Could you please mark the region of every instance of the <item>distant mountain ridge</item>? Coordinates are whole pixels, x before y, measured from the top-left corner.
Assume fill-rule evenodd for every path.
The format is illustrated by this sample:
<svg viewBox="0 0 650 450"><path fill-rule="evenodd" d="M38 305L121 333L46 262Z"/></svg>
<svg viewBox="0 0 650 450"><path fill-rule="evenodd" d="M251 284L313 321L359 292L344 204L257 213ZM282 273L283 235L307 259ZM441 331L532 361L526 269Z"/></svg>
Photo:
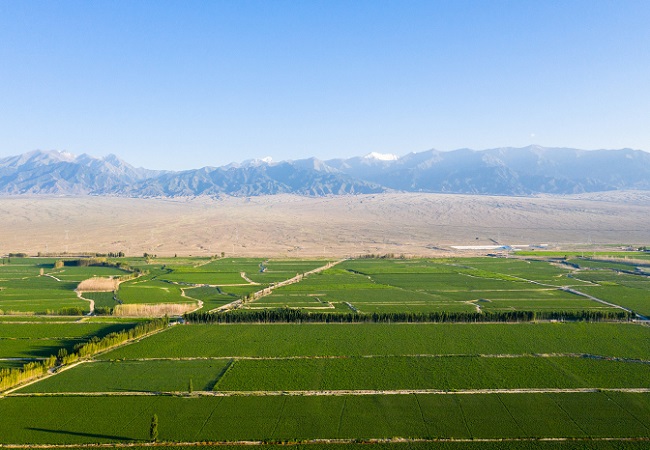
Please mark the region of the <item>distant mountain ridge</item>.
<svg viewBox="0 0 650 450"><path fill-rule="evenodd" d="M506 195L571 194L617 190L650 190L650 153L633 149L587 151L568 148L549 148L529 146L522 148L500 148L477 151L466 149L444 152L433 150L401 156L373 153L359 157L323 161L316 158L275 162L268 158L184 171L160 171L136 168L114 155L98 158L84 154L76 156L66 152L36 150L25 154L0 159L0 194L112 195L138 197L216 196L220 195L249 196L288 193L314 196L390 192L400 191Z"/></svg>

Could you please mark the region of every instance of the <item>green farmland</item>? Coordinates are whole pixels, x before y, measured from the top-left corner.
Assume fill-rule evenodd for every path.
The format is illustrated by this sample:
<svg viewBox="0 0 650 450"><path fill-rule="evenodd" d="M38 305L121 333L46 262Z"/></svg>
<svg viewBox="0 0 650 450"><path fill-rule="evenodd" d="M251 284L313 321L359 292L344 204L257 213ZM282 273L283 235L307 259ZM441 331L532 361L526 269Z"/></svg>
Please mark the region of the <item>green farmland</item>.
<svg viewBox="0 0 650 450"><path fill-rule="evenodd" d="M109 323L77 322L53 323L42 322L22 323L8 322L0 325L0 358L14 358L26 361L44 358L57 354L59 349L64 348L69 351L77 344L84 342L95 336L100 338L110 333L131 327L135 324L129 322Z"/></svg>
<svg viewBox="0 0 650 450"><path fill-rule="evenodd" d="M399 390L436 390L441 391L519 389L577 389L600 388L615 389L632 387L650 389L650 368L642 362L633 363L576 356L539 357L509 355L511 357L462 355L458 356L410 356L307 358L266 358L252 359L242 358L214 359L97 361L66 371L20 390L21 393L131 392L188 392L190 380L194 391L241 392Z"/></svg>
<svg viewBox="0 0 650 450"><path fill-rule="evenodd" d="M452 260L357 260L347 261L334 268L308 278L299 283L277 289L273 293L247 305L250 309L288 307L302 308L308 310L352 311L365 313L410 311L415 312L442 311L460 312L465 311L615 311L617 301L596 302L592 297L597 297L599 284L594 283L582 275L591 268L582 269L567 265L534 260L486 258L460 258ZM623 306L645 314L649 304L647 283L638 292L626 293L621 289L613 294L632 296L638 294L633 300L622 299ZM639 276L629 275L641 284L647 281ZM600 290L608 298L612 298L604 288ZM612 274L616 268L603 270Z"/></svg>
<svg viewBox="0 0 650 450"><path fill-rule="evenodd" d="M302 278L299 282L276 288L276 284L322 266L329 261L220 258L212 260L198 259L126 259L113 261L121 267L64 267L55 269L53 259L13 258L11 263L0 266L0 312L13 314L28 313L44 314L71 309L89 312L89 303L77 297L74 291L80 281L94 277L115 277L130 273L133 279L123 282L115 292L87 292L84 298L95 301L95 306L109 312L120 304L150 305L163 304L194 305L204 311L216 310L240 299L245 300L244 309L300 308L306 311L375 313L426 312L590 311L615 312L625 308L641 315L650 314L648 275L627 263L577 258L550 260L529 259L481 258L381 260L366 259L343 261L328 270Z"/></svg>
<svg viewBox="0 0 650 450"><path fill-rule="evenodd" d="M150 396L96 397L9 397L0 401L0 412L4 418L2 441L14 443L56 443L69 444L96 442L142 442L147 440L150 416L157 414L160 419L160 440L182 442L262 440L361 439L398 437L479 439L502 438L532 438L562 436L574 438L649 438L650 396L646 394L600 393L577 393L573 394L486 394L410 395L210 397L193 398ZM50 412L38 415L25 414L26 408ZM102 426L97 426L96 411L102 411Z"/></svg>
<svg viewBox="0 0 650 450"><path fill-rule="evenodd" d="M126 346L101 356L102 359L174 358L192 357L211 357L226 358L234 356L264 357L316 356L411 355L429 354L438 355L466 354L471 355L496 354L575 353L636 359L650 359L650 327L628 324L596 323L524 323L520 324L312 324L308 325L284 324L261 325L251 324L215 326L211 325L178 326L166 332L151 337L135 345Z"/></svg>
<svg viewBox="0 0 650 450"><path fill-rule="evenodd" d="M209 311L244 302L235 311L213 313L235 317L287 308L326 316L441 312L483 314L517 311L595 313L628 310L634 321L586 315L579 321L535 320L481 323L371 323L251 323L209 324L189 320L92 353L0 394L1 444L29 445L140 444L150 442L149 429L154 413L159 419L159 441L173 443L255 444L254 448L271 449L283 441L304 449L463 449L641 449L650 445L650 327L638 318L650 312L648 276L625 265L580 258L540 260L536 258L377 259L345 260L325 269L326 261L214 258L132 258L113 261L122 267L64 267L55 275L54 260L16 259L0 268L0 294L15 294L25 308L0 316L0 370L19 370L22 364L67 352L150 320L110 316L70 317L43 313L64 307L67 297L88 307L73 291L80 281L94 276L109 277L128 275L115 292L84 292L84 297L108 311L120 305L191 304ZM326 270L304 276L300 275L320 267ZM57 306L43 309L45 300Z"/></svg>

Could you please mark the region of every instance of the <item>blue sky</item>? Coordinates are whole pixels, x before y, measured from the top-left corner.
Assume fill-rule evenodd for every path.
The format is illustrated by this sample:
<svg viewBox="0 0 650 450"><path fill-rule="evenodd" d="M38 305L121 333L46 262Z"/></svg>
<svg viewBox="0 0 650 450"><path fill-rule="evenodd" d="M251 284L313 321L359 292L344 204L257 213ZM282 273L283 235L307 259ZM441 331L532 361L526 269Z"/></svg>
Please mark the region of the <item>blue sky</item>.
<svg viewBox="0 0 650 450"><path fill-rule="evenodd" d="M588 149L631 147L650 151L650 1L485 1L306 1L0 1L0 157L38 149L53 149L102 156L112 152L139 167L185 169L271 156L277 160L315 156L323 159L361 155L372 151L399 154L430 149L483 148L530 145L563 146Z"/></svg>

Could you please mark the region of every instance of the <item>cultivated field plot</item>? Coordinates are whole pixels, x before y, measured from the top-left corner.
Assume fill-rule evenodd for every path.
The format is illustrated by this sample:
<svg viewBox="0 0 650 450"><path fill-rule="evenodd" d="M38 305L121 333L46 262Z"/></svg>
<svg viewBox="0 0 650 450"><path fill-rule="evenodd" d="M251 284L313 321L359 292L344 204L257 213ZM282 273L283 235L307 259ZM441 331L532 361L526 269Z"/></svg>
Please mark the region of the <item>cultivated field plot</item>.
<svg viewBox="0 0 650 450"><path fill-rule="evenodd" d="M85 363L20 390L24 393L41 392L168 392L186 392L190 390L205 391L211 391L219 378L229 365L230 359L220 359L200 360L159 360L110 362L104 361Z"/></svg>
<svg viewBox="0 0 650 450"><path fill-rule="evenodd" d="M114 292L83 292L83 297L86 299L93 300L95 303L95 308L101 307L106 308L114 308L116 304L115 298L116 296Z"/></svg>
<svg viewBox="0 0 650 450"><path fill-rule="evenodd" d="M263 308L292 307L317 310L350 311L369 313L377 312L480 311L567 311L603 310L612 311L617 307L595 301L587 296L565 290L577 291L583 287L593 285L589 281L576 278L572 267L540 261L498 258L460 258L451 260L351 260L338 265L334 268L307 278L299 283L277 289L270 295L246 305L250 309Z"/></svg>
<svg viewBox="0 0 650 450"><path fill-rule="evenodd" d="M24 323L10 322L0 325L0 365L7 366L2 360L15 361L11 366L21 365L28 361L42 359L57 354L60 348L64 348L69 351L77 344L84 342L94 336L102 337L110 333L130 328L136 324L127 322L111 323L87 323L83 322L55 323L46 323L34 321L33 323Z"/></svg>
<svg viewBox="0 0 650 450"><path fill-rule="evenodd" d="M277 283L294 277L298 274L302 274L323 266L330 261L324 260L288 260L272 259L264 262L263 265L264 270L249 274L248 276L252 281L263 284Z"/></svg>
<svg viewBox="0 0 650 450"><path fill-rule="evenodd" d="M20 390L19 393L147 392L171 392L182 393L192 391L238 392L349 391L398 390L429 390L452 391L462 390L607 388L612 389L650 389L650 364L637 361L616 361L578 356L557 356L549 357L514 355L501 355L461 356L406 356L314 358L255 358L97 361L83 364Z"/></svg>
<svg viewBox="0 0 650 450"><path fill-rule="evenodd" d="M321 356L407 355L551 354L573 353L650 360L650 327L632 324L604 323L515 323L509 324L294 324L195 325L177 326L165 332L150 337L136 344L126 346L100 356L101 359L114 359L205 357L227 358L237 356L260 357Z"/></svg>
<svg viewBox="0 0 650 450"><path fill-rule="evenodd" d="M87 301L79 300L74 292L77 282L58 281L52 278L35 274L29 274L31 267L27 266L27 272L6 273L0 265L0 310L3 314L36 313L44 314L48 312L56 312L70 308L79 308L86 311L90 309Z"/></svg>
<svg viewBox="0 0 650 450"><path fill-rule="evenodd" d="M354 439L405 437L418 438L530 438L561 436L580 438L589 437L634 437L647 438L650 434L647 424L650 417L650 394L604 393L591 393L527 394L409 394L405 395L210 397L185 398L157 396L67 397L4 398L0 402L0 413L4 419L1 442L24 443L75 443L129 441L145 441L148 437L149 420L156 413L160 421L160 439L168 441L219 441L264 440ZM97 428L97 411L102 411L102 426ZM46 411L50 414L24 414L28 410Z"/></svg>
<svg viewBox="0 0 650 450"><path fill-rule="evenodd" d="M148 304L161 303L192 303L191 300L183 297L181 288L179 286L161 281L150 279L143 277L127 282L121 284L117 293L119 300L126 304L135 304L144 303Z"/></svg>
<svg viewBox="0 0 650 450"><path fill-rule="evenodd" d="M57 269L47 272L59 279L66 281L73 281L78 283L86 279L97 277L118 277L129 273L114 267L95 266L83 267L71 267L67 266L61 269Z"/></svg>

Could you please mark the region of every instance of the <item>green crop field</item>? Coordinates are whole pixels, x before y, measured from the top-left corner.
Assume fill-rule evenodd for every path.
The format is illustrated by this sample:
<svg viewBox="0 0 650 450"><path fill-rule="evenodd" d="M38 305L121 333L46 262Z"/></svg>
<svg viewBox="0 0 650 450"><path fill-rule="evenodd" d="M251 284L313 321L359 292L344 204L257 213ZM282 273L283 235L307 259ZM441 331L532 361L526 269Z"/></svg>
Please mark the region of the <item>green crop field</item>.
<svg viewBox="0 0 650 450"><path fill-rule="evenodd" d="M209 397L187 398L156 396L54 397L11 397L0 400L0 414L3 418L2 443L69 443L147 441L150 416L158 414L161 441L200 441L355 439L406 437L413 438L513 438L574 437L649 438L650 434L650 394L603 393L588 393L528 394L449 394L445 395L417 394L401 395ZM47 411L47 414L26 414L25 411ZM98 426L97 411L101 411L101 426Z"/></svg>
<svg viewBox="0 0 650 450"><path fill-rule="evenodd" d="M189 391L190 379L194 390L211 390L221 374L225 369L229 360L185 360L181 361L159 360L110 362L102 361L83 364L20 390L20 392L122 392L137 391L148 392L171 391Z"/></svg>
<svg viewBox="0 0 650 450"><path fill-rule="evenodd" d="M113 308L118 304L114 298L115 293L111 292L84 292L83 295L84 298L94 300L96 308L101 307Z"/></svg>
<svg viewBox="0 0 650 450"><path fill-rule="evenodd" d="M216 287L197 287L185 290L187 296L204 302L203 310L208 311L222 306L232 302L240 298L241 294L238 294L230 292L231 287L226 288ZM246 295L258 289L255 287L250 287L248 291L244 291Z"/></svg>
<svg viewBox="0 0 650 450"><path fill-rule="evenodd" d="M129 282L122 283L117 293L118 298L125 304L140 303L154 304L155 303L187 303L192 301L182 296L181 288L177 285L155 280L143 280L137 279Z"/></svg>
<svg viewBox="0 0 650 450"><path fill-rule="evenodd" d="M187 391L190 379L196 391L264 391L381 390L428 389L449 391L475 389L650 388L650 367L645 363L603 360L581 357L535 357L505 357L444 356L440 357L408 356L320 358L250 359L136 360L105 361L83 364L20 390L21 393L84 392L128 392Z"/></svg>
<svg viewBox="0 0 650 450"><path fill-rule="evenodd" d="M16 312L29 312L44 313L48 311L55 311L65 308L77 307L87 311L88 303L77 298L74 289L78 286L76 282L57 281L51 277L32 275L13 278L4 278L0 280L0 310L5 313ZM6 274L0 273L0 277Z"/></svg>
<svg viewBox="0 0 650 450"><path fill-rule="evenodd" d="M83 280L94 277L118 277L126 274L129 272L113 267L96 266L82 267L66 266L66 267L59 269L46 270L46 272L62 280L80 282Z"/></svg>
<svg viewBox="0 0 650 450"><path fill-rule="evenodd" d="M10 323L0 326L0 358L18 358L22 360L21 364L28 360L45 358L57 354L59 349L64 348L69 351L77 344L84 342L94 336L102 337L110 333L133 327L135 324L131 322L105 323L82 322L56 323L35 322L31 323Z"/></svg>
<svg viewBox="0 0 650 450"><path fill-rule="evenodd" d="M19 314L21 315L0 315L0 324L7 323L45 323L74 322L78 322L82 320L88 320L92 317L57 316L37 315L30 314L26 315ZM92 318L94 320L97 318Z"/></svg>
<svg viewBox="0 0 650 450"><path fill-rule="evenodd" d="M287 441L299 449L353 448L370 439L372 448L389 450L434 448L621 449L645 448L650 441L650 327L641 322L411 323L269 323L199 324L190 319L188 324L178 324L58 369L37 381L0 395L1 444L41 444L148 443L152 415L159 417L159 441L187 443L263 443L255 448L277 448L269 444ZM624 263L571 258L567 261L541 260L541 251L532 258L363 259L346 260L329 269L280 288L274 284L325 265L328 261L251 258L126 258L113 260L140 271L137 278L121 283L116 295L123 304L202 303L206 312L247 296L242 311L231 316L252 317L261 309L289 307L324 313L327 318L350 313L452 312L497 313L504 311L579 312L616 311L619 305L643 315L650 311L648 276ZM56 355L61 347L73 352L76 345L137 325L137 320L110 316L77 318L34 316L33 312L45 312L44 303L64 305L66 301L80 302L73 293L78 281L94 275L111 276L128 273L112 267L64 267L54 270L55 259L14 259L0 268L0 305L24 305L25 316L0 315L0 369L20 368L23 363ZM83 294L101 307L116 307L112 291ZM247 297L269 286L272 290L257 298Z"/></svg>
<svg viewBox="0 0 650 450"><path fill-rule="evenodd" d="M147 358L260 356L264 357L317 356L407 355L430 354L439 355L462 354L474 355L485 354L579 353L629 358L650 359L650 327L630 324L590 323L525 323L519 324L319 324L309 325L291 324L253 325L193 325L179 326L135 344L124 347L103 355L103 359L128 359Z"/></svg>
<svg viewBox="0 0 650 450"><path fill-rule="evenodd" d="M75 323L14 323L10 325L0 327L0 339L36 339L59 338L88 338L92 336L102 336L107 334L125 328L120 324L108 324L81 322Z"/></svg>
<svg viewBox="0 0 650 450"><path fill-rule="evenodd" d="M589 280L581 277L584 272L567 265L551 264L545 261L495 258L459 258L451 260L350 260L324 272L307 278L298 283L277 289L271 294L246 305L249 309L288 307L310 310L357 311L362 313L407 311L412 312L447 311L451 312L474 311L615 311L617 307L597 302L585 295L566 292L565 288L579 289L592 286ZM650 292L646 286L641 289L645 292Z"/></svg>
<svg viewBox="0 0 650 450"><path fill-rule="evenodd" d="M599 388L650 387L650 368L648 364L566 357L543 358L535 357L473 357L469 356L417 357L390 356L386 357L360 357L301 359L243 359L234 361L227 373L215 386L215 390L234 391L250 391L263 390L274 391L307 390L380 390L425 389L451 390L474 389L566 388Z"/></svg>
<svg viewBox="0 0 650 450"><path fill-rule="evenodd" d="M242 285L250 284L238 273L216 272L199 271L201 272L180 272L172 271L171 273L159 276L159 278L166 281L170 281L180 283L195 284L218 285Z"/></svg>

